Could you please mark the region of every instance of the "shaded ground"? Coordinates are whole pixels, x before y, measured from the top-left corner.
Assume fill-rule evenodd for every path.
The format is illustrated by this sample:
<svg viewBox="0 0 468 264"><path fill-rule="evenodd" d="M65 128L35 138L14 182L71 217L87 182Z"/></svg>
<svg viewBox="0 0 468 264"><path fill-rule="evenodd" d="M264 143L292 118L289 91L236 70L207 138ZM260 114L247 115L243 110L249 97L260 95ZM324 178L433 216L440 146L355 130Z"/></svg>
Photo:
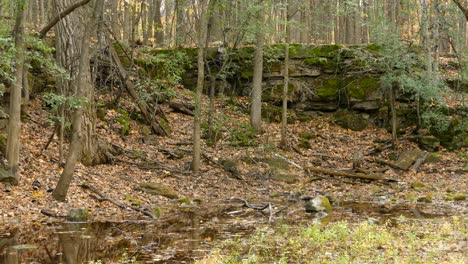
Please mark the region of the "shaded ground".
<svg viewBox="0 0 468 264"><path fill-rule="evenodd" d="M62 169L58 164L58 140L54 140L48 149L42 151L53 128L48 125L48 113L41 108L41 101L35 100L22 128L21 175L20 185L16 187L5 187L0 194L0 234L25 233L32 229L41 230L64 220L43 215L40 209L46 209L60 215L66 215L70 208L85 208L89 210L90 221L104 223L147 219L143 214L131 209L123 210L108 202L101 202L94 198L89 191L81 188L79 184L86 183L95 187L109 198L129 206L144 208L160 217L154 224L163 224L185 211L202 212L202 218L219 218L227 212L244 211L239 205L224 207L229 198L236 197L255 203L271 203L275 212L296 201L295 206L287 207L280 214L273 216L273 222L280 220L293 223L309 218L298 201L303 196L329 195L335 202L335 207L343 204L357 212L364 209L363 214L349 214L350 218L359 219L359 215L368 216L364 211L372 207L372 212L404 214L416 218L429 216L460 215L465 219L467 211L466 193L468 180L464 168L466 161L466 149L459 152L446 152L442 150L435 154L434 163L423 163L420 172L408 172L389 168L376 163L367 155L361 167L368 169L380 169L386 177L396 179L397 183L356 180L324 175L311 175L298 168L317 167L339 169L351 169L353 154L358 151L366 153L382 145L390 136L384 129L372 128L359 132L346 130L336 125L327 114L320 114L306 122L296 122L288 127L292 145L299 145L301 132L313 135L309 140L312 149L300 149L301 153L279 149L280 131L279 124L265 124L265 133L253 140L259 145L250 147L234 147L229 145L230 135L242 123L248 123L248 117L243 111L247 105L246 98L241 98L226 107L221 140L214 149L203 142L203 153L208 159L203 159L202 172L198 174L187 172L191 159L192 117L172 112L164 106L173 132L169 137L160 138L144 135L145 127L131 120L129 136L120 136L121 124L117 121L119 113L110 109L98 123L98 132L102 138L123 149L123 154L117 157L114 164L91 167L78 166L66 203L55 202L48 191L55 186ZM172 187L177 195L176 200L147 193L137 188L142 183L164 184ZM396 151L388 149L377 155L386 159L404 150L417 147L413 143L402 140ZM240 180L218 164L225 159L234 160ZM265 224L270 216L256 213L255 217L249 216L247 231L256 227L255 221ZM189 91L177 90L178 97L190 98ZM335 212L342 220L350 212L343 209ZM123 102L123 108L132 109L131 103ZM29 241L25 238L24 244L34 244L37 240ZM353 202L358 202L361 206L349 206Z"/></svg>

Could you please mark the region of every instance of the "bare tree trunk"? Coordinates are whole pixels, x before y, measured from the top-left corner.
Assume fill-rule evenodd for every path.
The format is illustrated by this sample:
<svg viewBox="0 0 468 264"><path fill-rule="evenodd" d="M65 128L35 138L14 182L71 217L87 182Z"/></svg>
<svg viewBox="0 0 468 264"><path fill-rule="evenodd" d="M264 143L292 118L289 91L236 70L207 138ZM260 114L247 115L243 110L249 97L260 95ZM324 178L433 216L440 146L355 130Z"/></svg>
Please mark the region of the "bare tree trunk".
<svg viewBox="0 0 468 264"><path fill-rule="evenodd" d="M72 139L66 163L60 178L55 189L51 195L58 201L64 201L71 183L76 164L79 160L82 149L82 137L83 133L82 129L82 119L85 105L80 105L74 110L72 121ZM91 34L94 28L96 14L93 11L92 15L88 13L90 17L85 25L86 30L83 31L80 53L78 74L77 79L77 83L75 87L75 96L78 98L86 97L92 85L89 73L89 50ZM85 11L81 17L85 18L87 14Z"/></svg>
<svg viewBox="0 0 468 264"><path fill-rule="evenodd" d="M257 29L256 36L256 48L254 56L254 60L253 77L252 84L251 107L251 124L256 133L262 133L261 107L262 86L263 72L263 57L264 37L264 33L262 29L263 25L263 10L259 10L257 16L257 21L259 29Z"/></svg>
<svg viewBox="0 0 468 264"><path fill-rule="evenodd" d="M434 45L433 49L434 53L433 70L437 78L439 77L439 69L440 49L440 34L439 30L440 26L439 22L440 10L440 4L439 0L434 0L433 4L434 8L434 16L433 35L433 39Z"/></svg>
<svg viewBox="0 0 468 264"><path fill-rule="evenodd" d="M282 112L281 135L281 143L280 143L283 147L287 147L289 145L287 135L287 105L288 99L289 77L289 46L290 42L289 33L289 22L288 18L289 12L289 5L288 0L285 1L286 6L285 33L285 47L284 70L283 74L284 78L283 95L282 108Z"/></svg>
<svg viewBox="0 0 468 264"><path fill-rule="evenodd" d="M26 4L26 0L16 1L16 19L14 32L15 36L15 45L17 52L15 77L15 81L10 93L10 103L8 129L8 134L6 152L6 156L12 177L10 183L17 186L19 182L19 158L20 136L21 121L20 117L21 113L21 93L23 86L23 76L25 55L24 32L24 24Z"/></svg>
<svg viewBox="0 0 468 264"><path fill-rule="evenodd" d="M391 85L388 92L390 108L391 112L392 132L392 143L394 147L398 144L397 133L397 119L395 105L395 93L393 85Z"/></svg>
<svg viewBox="0 0 468 264"><path fill-rule="evenodd" d="M163 25L161 19L161 0L154 0L154 6L155 10L154 17L154 24L155 28L154 33L155 43L162 45L163 45L165 40L164 35ZM165 6L166 9L168 9L168 6ZM167 38L170 39L170 37Z"/></svg>
<svg viewBox="0 0 468 264"><path fill-rule="evenodd" d="M126 40L130 40L132 29L131 31L132 23L132 18L130 8L131 8L129 3L126 1L124 1L124 7L123 26L123 39Z"/></svg>
<svg viewBox="0 0 468 264"><path fill-rule="evenodd" d="M431 49L429 31L429 8L427 2L427 0L422 0L421 2L422 14L421 23L423 43L425 50L426 54L426 70L429 77L432 72L432 60Z"/></svg>
<svg viewBox="0 0 468 264"><path fill-rule="evenodd" d="M198 72L197 85L195 97L194 123L193 146L193 158L191 166L193 172L197 172L200 170L201 150L201 144L200 140L201 132L200 126L201 122L201 104L202 94L204 86L205 74L204 70L205 56L205 48L207 37L207 32L208 16L207 11L208 5L209 0L201 0L200 3L199 31L198 38Z"/></svg>
<svg viewBox="0 0 468 264"><path fill-rule="evenodd" d="M148 9L147 5L143 3L141 7L142 7L141 14L141 18L142 40L142 44L146 46L147 44L148 46L148 40L149 38L147 25L148 21L148 17L149 17L148 13Z"/></svg>

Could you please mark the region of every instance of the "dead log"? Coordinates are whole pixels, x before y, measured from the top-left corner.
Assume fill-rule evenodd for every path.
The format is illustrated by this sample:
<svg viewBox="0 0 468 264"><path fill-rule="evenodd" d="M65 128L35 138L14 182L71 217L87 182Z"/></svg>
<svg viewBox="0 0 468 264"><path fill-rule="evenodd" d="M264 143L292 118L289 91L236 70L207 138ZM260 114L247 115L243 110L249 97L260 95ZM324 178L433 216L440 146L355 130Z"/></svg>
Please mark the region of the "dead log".
<svg viewBox="0 0 468 264"><path fill-rule="evenodd" d="M101 192L94 187L88 184L84 184L86 183L80 185L80 187L86 190L88 190L92 192L98 196L97 198L100 202L105 201L107 201L113 204L122 209L126 209L129 208L136 211L141 213L154 219L156 218L152 213L144 209L138 207L132 206L127 206L121 203L107 197Z"/></svg>
<svg viewBox="0 0 468 264"><path fill-rule="evenodd" d="M374 160L379 163L390 166L391 167L397 169L402 170L404 171L408 169L404 167L403 167L396 163L391 161L379 158L375 158Z"/></svg>
<svg viewBox="0 0 468 264"><path fill-rule="evenodd" d="M191 105L177 102L171 101L170 100L169 105L175 112L178 112L190 116L194 116L193 109L194 111L194 107Z"/></svg>
<svg viewBox="0 0 468 264"><path fill-rule="evenodd" d="M128 74L121 62L117 52L114 47L112 42L109 40L108 46L111 54L112 58L116 64L119 72L119 75L126 88L127 91L130 95L136 102L145 119L150 125L153 131L157 134L163 136L167 136L168 134L164 128L159 122L159 121L152 117L145 102L142 101L137 92L133 84L128 77Z"/></svg>
<svg viewBox="0 0 468 264"><path fill-rule="evenodd" d="M380 180L385 181L394 182L397 180L387 178L383 175L377 174L370 174L356 173L343 171L339 171L331 169L314 168L310 167L306 169L306 170L311 172L325 174L333 176L339 176L343 177L354 178L370 180Z"/></svg>
<svg viewBox="0 0 468 264"><path fill-rule="evenodd" d="M425 152L415 161L415 163L411 166L410 171L416 172L418 171L420 166L424 163L429 154L427 151L423 151Z"/></svg>
<svg viewBox="0 0 468 264"><path fill-rule="evenodd" d="M57 213L50 210L44 208L43 210L42 208L40 212L45 215L50 217L61 218L66 218L66 216L64 215L60 215Z"/></svg>

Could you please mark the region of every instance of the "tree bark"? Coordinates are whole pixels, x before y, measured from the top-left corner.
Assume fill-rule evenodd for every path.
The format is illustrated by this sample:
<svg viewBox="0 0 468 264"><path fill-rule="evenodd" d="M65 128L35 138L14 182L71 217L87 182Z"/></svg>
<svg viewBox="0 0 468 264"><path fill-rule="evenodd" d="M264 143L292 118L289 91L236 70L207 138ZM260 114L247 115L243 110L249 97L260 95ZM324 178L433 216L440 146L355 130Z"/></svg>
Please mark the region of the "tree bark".
<svg viewBox="0 0 468 264"><path fill-rule="evenodd" d="M288 99L289 77L289 46L290 38L289 33L290 29L288 15L289 17L289 4L288 0L286 0L286 8L285 31L285 50L284 67L284 71L283 75L284 79L283 93L282 110L281 136L281 145L285 147L288 146L287 129L287 105Z"/></svg>
<svg viewBox="0 0 468 264"><path fill-rule="evenodd" d="M39 34L39 38L41 39L45 37L48 31L54 26L62 19L71 13L76 9L84 5L88 4L91 0L84 0L71 5L64 10L58 14L41 30Z"/></svg>
<svg viewBox="0 0 468 264"><path fill-rule="evenodd" d="M257 134L262 132L261 107L262 86L263 72L263 51L264 43L263 20L263 11L261 8L258 12L257 17L258 28L256 34L256 48L254 56L254 60L253 77L252 84L251 107L251 124L253 128Z"/></svg>
<svg viewBox="0 0 468 264"><path fill-rule="evenodd" d="M207 9L209 0L201 0L200 3L199 31L198 40L198 69L197 86L195 96L194 124L193 145L193 158L191 168L193 172L197 172L200 170L201 150L201 144L200 140L201 132L200 126L201 122L201 104L202 94L204 86L205 74L204 70L205 56L205 48L207 37L207 30L208 18Z"/></svg>
<svg viewBox="0 0 468 264"><path fill-rule="evenodd" d="M23 86L23 76L25 55L24 30L24 20L25 16L26 0L16 1L17 8L16 11L16 20L14 32L15 36L15 45L17 52L15 79L13 86L10 93L10 102L8 129L8 133L6 153L8 164L12 177L9 182L14 185L18 185L19 181L19 158L20 136L21 121L20 117L21 113L21 93Z"/></svg>
<svg viewBox="0 0 468 264"><path fill-rule="evenodd" d="M82 148L82 118L85 105L79 105L75 110L73 114L72 125L72 140L70 146L69 152L65 166L55 189L52 194L55 200L60 201L64 201L71 183L76 164L79 160ZM91 83L89 72L89 50L91 34L93 31L95 19L95 14L93 11L93 14L84 27L88 30L83 31L81 46L81 52L79 60L79 66L77 84L75 87L75 95L77 98L81 98L85 97ZM86 13L81 16L85 17Z"/></svg>
<svg viewBox="0 0 468 264"><path fill-rule="evenodd" d="M160 45L162 46L163 45L165 40L164 36L164 32L163 25L161 19L161 1L163 0L154 0L154 7L155 11L154 16L154 28L155 26L154 35L155 43ZM164 8L168 8L167 6Z"/></svg>

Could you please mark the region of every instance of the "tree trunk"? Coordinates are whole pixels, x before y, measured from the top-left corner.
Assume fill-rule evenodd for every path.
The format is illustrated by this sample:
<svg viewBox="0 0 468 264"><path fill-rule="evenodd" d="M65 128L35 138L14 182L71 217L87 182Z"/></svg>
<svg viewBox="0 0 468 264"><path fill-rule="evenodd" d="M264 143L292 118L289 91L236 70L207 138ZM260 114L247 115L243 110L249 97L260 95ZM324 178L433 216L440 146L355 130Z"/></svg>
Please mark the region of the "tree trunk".
<svg viewBox="0 0 468 264"><path fill-rule="evenodd" d="M193 158L191 166L193 172L197 172L200 170L201 150L201 144L200 140L201 132L200 126L201 122L201 102L204 85L205 74L204 69L205 48L207 36L207 24L208 19L207 8L209 0L201 0L200 3L199 31L198 38L198 70L197 85L195 97L194 123L193 146Z"/></svg>
<svg viewBox="0 0 468 264"><path fill-rule="evenodd" d="M288 18L289 12L289 5L288 0L286 0L286 8L285 31L285 47L284 70L284 74L283 72L284 80L283 95L282 108L282 112L281 135L281 145L285 147L288 146L287 129L287 105L288 99L289 77L289 44L290 40L289 35L289 22Z"/></svg>
<svg viewBox="0 0 468 264"><path fill-rule="evenodd" d="M154 6L155 10L154 17L154 24L155 28L154 33L155 43L159 44L162 46L163 45L165 40L163 27L161 19L161 0L154 0ZM164 8L168 8L167 6Z"/></svg>
<svg viewBox="0 0 468 264"><path fill-rule="evenodd" d="M10 179L10 183L17 186L19 182L19 157L20 135L21 121L20 117L21 113L21 93L23 86L23 76L25 55L24 32L24 20L25 16L26 0L16 1L17 8L16 9L16 20L14 32L15 36L15 45L17 52L15 78L16 78L10 93L10 102L7 145L6 150L6 156L9 168L12 175L12 179Z"/></svg>
<svg viewBox="0 0 468 264"><path fill-rule="evenodd" d="M432 60L431 49L429 31L429 8L427 2L427 0L422 0L421 2L422 14L421 22L422 36L422 41L425 49L426 61L426 70L429 77L432 73Z"/></svg>
<svg viewBox="0 0 468 264"><path fill-rule="evenodd" d="M73 111L72 126L72 138L66 163L60 178L55 189L51 195L58 201L64 201L71 183L76 164L78 162L82 149L82 138L83 134L82 127L82 118L85 107L82 103ZM89 65L89 50L91 34L94 28L96 13L89 14L89 12L83 12L82 18L90 17L84 27L88 30L84 30L81 36L81 44L79 62L79 66L76 86L74 86L74 93L75 97L80 98L87 97L89 93L93 89L90 76Z"/></svg>
<svg viewBox="0 0 468 264"><path fill-rule="evenodd" d="M439 72L440 47L440 34L439 30L440 26L439 22L440 10L440 4L439 0L434 0L433 4L434 8L433 12L434 14L433 36L433 41L434 45L433 50L434 53L433 70L435 74L436 78L438 78Z"/></svg>
<svg viewBox="0 0 468 264"><path fill-rule="evenodd" d="M262 132L261 107L262 86L263 72L263 51L264 43L263 20L263 10L259 10L257 16L257 21L259 29L256 33L256 48L254 56L254 60L253 77L252 84L251 107L251 124L253 128L257 134Z"/></svg>
<svg viewBox="0 0 468 264"><path fill-rule="evenodd" d="M398 144L397 133L397 118L395 106L395 93L393 85L391 85L388 92L390 108L391 112L392 132L392 143L394 147Z"/></svg>

